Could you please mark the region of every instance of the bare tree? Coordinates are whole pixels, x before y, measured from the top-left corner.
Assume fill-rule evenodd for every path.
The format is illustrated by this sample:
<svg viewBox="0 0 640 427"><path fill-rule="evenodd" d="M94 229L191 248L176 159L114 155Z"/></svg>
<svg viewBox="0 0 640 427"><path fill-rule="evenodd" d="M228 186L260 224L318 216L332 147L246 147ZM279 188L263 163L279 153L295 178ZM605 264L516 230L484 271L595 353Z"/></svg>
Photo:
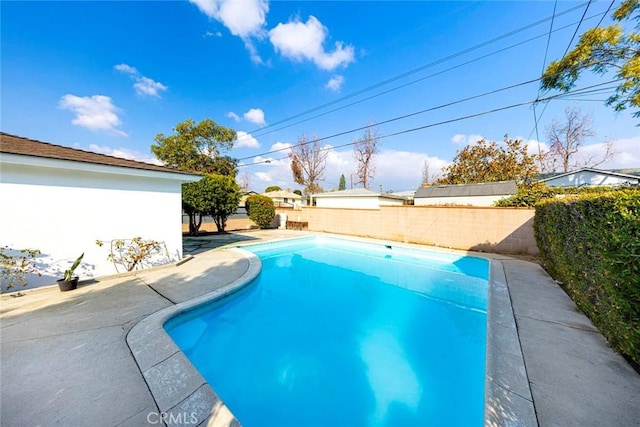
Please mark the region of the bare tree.
<svg viewBox="0 0 640 427"><path fill-rule="evenodd" d="M248 190L250 183L250 176L249 174L245 172L240 176L238 180L238 184L241 190L246 193Z"/></svg>
<svg viewBox="0 0 640 427"><path fill-rule="evenodd" d="M429 162L426 158L423 165L422 174L422 183L429 184L435 182L439 178L439 174L431 171L431 167Z"/></svg>
<svg viewBox="0 0 640 427"><path fill-rule="evenodd" d="M614 154L613 144L610 142L605 145L605 152L600 155L594 155L585 159L579 155L581 148L590 137L595 136L592 127L592 118L591 114L583 114L578 107L566 107L565 112L565 118L563 122L554 119L551 124L546 130L546 135L550 146L549 151L543 154L542 163L543 171L555 171L559 169L564 172L568 172L571 168L588 167L594 167L603 163L612 158Z"/></svg>
<svg viewBox="0 0 640 427"><path fill-rule="evenodd" d="M361 184L365 188L369 188L375 175L375 166L374 161L375 157L378 152L378 139L377 130L372 122L368 122L363 138L354 141L354 155L357 165L357 169L356 174L358 178L357 184Z"/></svg>
<svg viewBox="0 0 640 427"><path fill-rule="evenodd" d="M291 162L291 167L294 181L298 184L305 186L304 192L307 196L322 191L322 187L318 183L324 179L324 173L328 151L322 148L316 136L313 137L312 141L307 141L305 134L298 138L298 144L293 146L289 155Z"/></svg>

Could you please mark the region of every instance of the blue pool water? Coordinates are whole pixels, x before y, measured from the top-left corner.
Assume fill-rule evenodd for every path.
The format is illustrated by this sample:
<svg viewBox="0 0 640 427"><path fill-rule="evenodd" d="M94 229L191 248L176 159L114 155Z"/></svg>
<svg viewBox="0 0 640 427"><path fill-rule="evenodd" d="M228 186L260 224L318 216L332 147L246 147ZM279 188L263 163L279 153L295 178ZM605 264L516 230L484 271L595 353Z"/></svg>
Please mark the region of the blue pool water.
<svg viewBox="0 0 640 427"><path fill-rule="evenodd" d="M483 426L488 261L478 258L418 251L325 238L306 238L288 242L243 247L259 255L263 263L262 272L254 282L230 296L175 317L165 324L166 330L233 413L245 427L282 426Z"/></svg>

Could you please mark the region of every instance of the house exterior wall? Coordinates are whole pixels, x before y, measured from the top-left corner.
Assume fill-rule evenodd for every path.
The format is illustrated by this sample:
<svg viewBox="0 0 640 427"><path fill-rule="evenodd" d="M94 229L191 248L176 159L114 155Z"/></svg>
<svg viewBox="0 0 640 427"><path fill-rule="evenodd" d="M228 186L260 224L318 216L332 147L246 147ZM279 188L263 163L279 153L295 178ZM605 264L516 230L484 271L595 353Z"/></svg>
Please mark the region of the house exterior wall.
<svg viewBox="0 0 640 427"><path fill-rule="evenodd" d="M476 196L454 197L430 197L414 198L414 206L444 205L473 206L484 206L486 207L493 206L494 202L508 196L502 195L493 195L489 196Z"/></svg>
<svg viewBox="0 0 640 427"><path fill-rule="evenodd" d="M407 206L395 206L376 209L343 209L312 207L303 207L301 211L296 213L296 221L308 221L308 230L369 237L404 242L424 244L467 250L471 250L510 254L535 254L539 253L533 234L533 218L536 210L522 208Z"/></svg>
<svg viewBox="0 0 640 427"><path fill-rule="evenodd" d="M83 279L117 273L114 266L107 258L110 241L116 239L129 239L137 236L165 242L170 256L174 260L182 258L181 201L181 183L175 179L165 179L145 176L141 173L129 175L23 164L3 163L0 182L0 191L4 205L0 213L0 243L14 249L32 248L41 250L42 254L38 259L38 265L43 273L42 277L29 277L29 287L53 284L81 253L85 253L84 260L75 273ZM106 242L102 248L95 244L97 239Z"/></svg>
<svg viewBox="0 0 640 427"><path fill-rule="evenodd" d="M580 171L573 174L550 179L544 182L548 187L569 187L592 186L613 186L622 185L631 181L633 179L620 177L588 171ZM640 182L640 177L634 181L636 183Z"/></svg>
<svg viewBox="0 0 640 427"><path fill-rule="evenodd" d="M350 197L341 196L337 197L316 197L316 207L329 208L365 209L376 209L382 206L394 206L392 205L400 206L403 204L403 200L399 199L385 198L377 196L366 196Z"/></svg>

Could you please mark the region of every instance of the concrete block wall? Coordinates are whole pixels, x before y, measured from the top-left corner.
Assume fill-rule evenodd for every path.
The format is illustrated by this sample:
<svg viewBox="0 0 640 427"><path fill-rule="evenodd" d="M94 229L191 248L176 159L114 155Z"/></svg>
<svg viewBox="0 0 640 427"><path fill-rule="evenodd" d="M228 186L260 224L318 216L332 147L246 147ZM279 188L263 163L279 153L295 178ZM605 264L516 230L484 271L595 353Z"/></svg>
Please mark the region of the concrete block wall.
<svg viewBox="0 0 640 427"><path fill-rule="evenodd" d="M377 238L404 242L425 244L460 249L509 254L538 254L532 227L535 210L522 208L465 207L403 206L391 206L378 209L345 209L305 207L295 213L295 220L307 221L309 230Z"/></svg>

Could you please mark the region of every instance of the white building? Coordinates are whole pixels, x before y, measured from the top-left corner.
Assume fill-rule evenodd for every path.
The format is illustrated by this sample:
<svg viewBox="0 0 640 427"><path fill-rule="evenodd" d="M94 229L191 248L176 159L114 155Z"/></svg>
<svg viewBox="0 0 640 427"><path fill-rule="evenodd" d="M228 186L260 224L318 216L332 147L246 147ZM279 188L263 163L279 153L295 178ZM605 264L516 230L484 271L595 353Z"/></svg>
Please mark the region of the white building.
<svg viewBox="0 0 640 427"><path fill-rule="evenodd" d="M36 259L43 277L29 277L29 287L53 284L81 253L85 253L84 260L76 272L82 279L117 273L114 264L107 260L111 240L137 237L165 242L170 260L179 260L182 256L181 199L181 183L199 181L200 176L157 165L143 163L46 143L0 132L0 192L2 199L0 214L0 245L11 250L38 249L43 254ZM99 247L95 240L105 241L105 246Z"/></svg>
<svg viewBox="0 0 640 427"><path fill-rule="evenodd" d="M418 206L437 205L480 206L493 206L494 202L503 198L511 196L517 192L517 186L515 181L503 181L499 182L495 182L472 184L443 185L425 186L418 188L414 197L414 205Z"/></svg>
<svg viewBox="0 0 640 427"><path fill-rule="evenodd" d="M317 207L330 208L376 209L378 209L382 206L402 206L408 198L391 193L382 193L362 188L357 189L352 189L322 193L312 195Z"/></svg>
<svg viewBox="0 0 640 427"><path fill-rule="evenodd" d="M288 190L279 190L263 193L263 195L272 199L274 203L277 208L300 208L302 204L302 196L292 192Z"/></svg>
<svg viewBox="0 0 640 427"><path fill-rule="evenodd" d="M640 185L640 176L624 173L614 171L602 170L591 168L583 168L578 170L564 173L556 174L537 181L543 183L550 187L571 187L594 186L609 186L632 185Z"/></svg>

